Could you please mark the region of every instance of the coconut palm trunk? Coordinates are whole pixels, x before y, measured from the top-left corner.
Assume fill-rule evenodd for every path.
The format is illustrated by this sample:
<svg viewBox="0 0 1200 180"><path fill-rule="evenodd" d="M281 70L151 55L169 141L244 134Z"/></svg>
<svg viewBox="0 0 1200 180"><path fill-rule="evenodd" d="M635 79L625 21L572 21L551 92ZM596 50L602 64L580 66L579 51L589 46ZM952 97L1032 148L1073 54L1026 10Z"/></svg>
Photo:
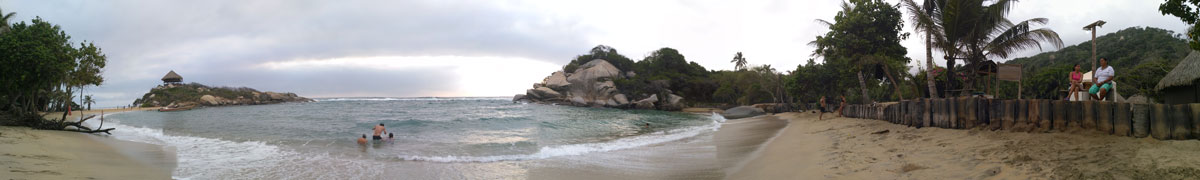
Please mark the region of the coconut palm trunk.
<svg viewBox="0 0 1200 180"><path fill-rule="evenodd" d="M926 79L929 93L929 97L934 98L939 97L936 87L935 75L933 72L934 67L932 52L932 33L926 31L926 49L927 59Z"/></svg>

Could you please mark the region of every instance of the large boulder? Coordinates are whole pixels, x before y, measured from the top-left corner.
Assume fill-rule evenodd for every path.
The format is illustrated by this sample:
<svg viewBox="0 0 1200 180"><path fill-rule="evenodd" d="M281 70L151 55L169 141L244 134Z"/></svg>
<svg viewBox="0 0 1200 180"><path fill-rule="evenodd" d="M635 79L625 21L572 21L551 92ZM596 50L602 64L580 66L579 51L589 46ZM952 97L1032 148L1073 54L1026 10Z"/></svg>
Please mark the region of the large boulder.
<svg viewBox="0 0 1200 180"><path fill-rule="evenodd" d="M537 94L539 98L550 99L554 99L561 98L562 94L550 88L546 87L541 87L533 89L533 93Z"/></svg>
<svg viewBox="0 0 1200 180"><path fill-rule="evenodd" d="M613 96L613 100L619 105L621 106L626 105L630 103L627 97L623 94L617 94Z"/></svg>
<svg viewBox="0 0 1200 180"><path fill-rule="evenodd" d="M727 119L737 119L741 118L752 117L766 114L766 112L762 109L751 106L741 106L728 109L723 111L725 112L721 114Z"/></svg>
<svg viewBox="0 0 1200 180"><path fill-rule="evenodd" d="M515 95L514 96L512 102L526 101L526 95L524 94L517 94Z"/></svg>
<svg viewBox="0 0 1200 180"><path fill-rule="evenodd" d="M659 100L656 95L651 95L651 96L635 102L635 108L640 109L654 109L655 107L655 103Z"/></svg>
<svg viewBox="0 0 1200 180"><path fill-rule="evenodd" d="M220 105L222 101L221 102L222 98L217 97L210 95L204 95L200 97L200 102L204 105L209 105L211 106Z"/></svg>
<svg viewBox="0 0 1200 180"><path fill-rule="evenodd" d="M557 71L550 76L545 79L541 84L546 87L556 90L565 90L571 83L567 82L567 77L563 71Z"/></svg>
<svg viewBox="0 0 1200 180"><path fill-rule="evenodd" d="M673 111L680 110L685 106L682 103L683 97L673 94L669 94L665 101L660 108L663 110Z"/></svg>
<svg viewBox="0 0 1200 180"><path fill-rule="evenodd" d="M574 102L576 97L583 99L584 104L576 104L581 106L606 105L608 100L611 100L617 91L615 84L612 80L621 77L621 71L607 61L600 59L596 59L580 66L571 74L566 78L568 83L568 94L572 97L568 97Z"/></svg>

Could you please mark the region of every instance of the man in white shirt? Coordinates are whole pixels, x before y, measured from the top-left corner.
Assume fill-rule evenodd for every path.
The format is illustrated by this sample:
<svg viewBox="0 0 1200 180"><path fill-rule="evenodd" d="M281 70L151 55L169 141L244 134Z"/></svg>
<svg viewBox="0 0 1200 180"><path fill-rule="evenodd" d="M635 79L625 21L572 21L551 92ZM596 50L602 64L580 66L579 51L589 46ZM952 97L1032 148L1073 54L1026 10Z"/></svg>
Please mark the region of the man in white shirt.
<svg viewBox="0 0 1200 180"><path fill-rule="evenodd" d="M1092 99L1103 100L1109 92L1113 90L1111 82L1115 77L1115 72L1112 67L1108 65L1108 59L1104 58L1100 58L1099 61L1100 67L1093 71L1093 86L1089 89Z"/></svg>

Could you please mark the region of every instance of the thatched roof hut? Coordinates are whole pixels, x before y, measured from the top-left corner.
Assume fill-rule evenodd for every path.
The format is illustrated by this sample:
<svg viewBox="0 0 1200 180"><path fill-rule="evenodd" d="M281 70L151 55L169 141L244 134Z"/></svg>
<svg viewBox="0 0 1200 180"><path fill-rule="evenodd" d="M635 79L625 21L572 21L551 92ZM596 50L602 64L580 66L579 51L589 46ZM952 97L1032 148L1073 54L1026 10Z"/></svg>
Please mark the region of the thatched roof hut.
<svg viewBox="0 0 1200 180"><path fill-rule="evenodd" d="M1200 88L1197 88L1197 80L1200 79L1200 51L1193 51L1177 64L1156 86L1157 91L1163 92L1167 104L1183 104L1200 102Z"/></svg>
<svg viewBox="0 0 1200 180"><path fill-rule="evenodd" d="M161 79L164 83L178 83L182 82L182 77L176 73L173 70L169 72Z"/></svg>

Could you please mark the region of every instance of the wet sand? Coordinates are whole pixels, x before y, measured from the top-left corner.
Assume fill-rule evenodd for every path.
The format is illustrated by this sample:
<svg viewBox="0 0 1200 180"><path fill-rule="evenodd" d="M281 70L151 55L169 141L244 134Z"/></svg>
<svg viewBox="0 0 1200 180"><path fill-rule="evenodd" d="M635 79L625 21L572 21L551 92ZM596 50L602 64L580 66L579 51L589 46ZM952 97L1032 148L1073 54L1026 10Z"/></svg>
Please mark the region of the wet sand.
<svg viewBox="0 0 1200 180"><path fill-rule="evenodd" d="M1200 140L1164 141L1145 138L1117 137L1090 132L1078 133L1032 133L982 130L958 130L934 128L917 129L876 120L845 118L831 118L827 115L825 120L818 120L815 113L784 113L775 116L790 121L789 125L747 163L727 178L732 179L1188 179L1200 177Z"/></svg>
<svg viewBox="0 0 1200 180"><path fill-rule="evenodd" d="M174 151L157 145L117 140L109 137L75 132L40 130L23 127L0 126L0 177L7 179L170 179L176 163ZM105 110L106 113L140 109L125 109L121 110ZM79 112L75 112L67 119L78 119ZM61 113L51 113L45 116L61 117ZM84 112L84 114L98 114L99 110Z"/></svg>

